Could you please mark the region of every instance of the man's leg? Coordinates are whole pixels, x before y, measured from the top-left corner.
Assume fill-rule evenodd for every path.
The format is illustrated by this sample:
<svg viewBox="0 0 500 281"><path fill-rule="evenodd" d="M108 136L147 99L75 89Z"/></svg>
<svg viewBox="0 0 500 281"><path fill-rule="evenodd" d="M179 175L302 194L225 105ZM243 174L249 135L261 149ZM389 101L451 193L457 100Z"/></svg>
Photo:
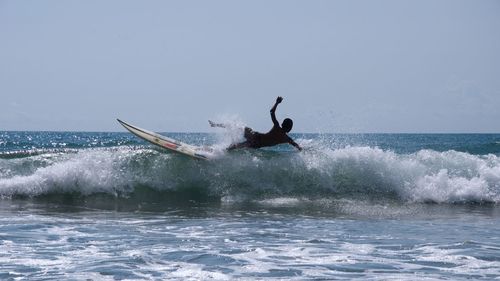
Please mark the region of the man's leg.
<svg viewBox="0 0 500 281"><path fill-rule="evenodd" d="M230 125L229 124L217 123L214 122L210 120L208 120L209 123L211 127L215 127L226 128Z"/></svg>
<svg viewBox="0 0 500 281"><path fill-rule="evenodd" d="M249 145L247 141L244 142L230 145L227 149L229 151L235 149L243 148L245 147L249 147Z"/></svg>
<svg viewBox="0 0 500 281"><path fill-rule="evenodd" d="M245 127L244 130L244 136L247 141L252 139L255 133L251 128L247 127Z"/></svg>
<svg viewBox="0 0 500 281"><path fill-rule="evenodd" d="M242 148L247 147L251 147L251 145L252 141L255 136L255 132L250 128L249 127L245 127L244 130L244 137L246 140L246 141L239 143L230 145L227 149L228 151L230 150Z"/></svg>

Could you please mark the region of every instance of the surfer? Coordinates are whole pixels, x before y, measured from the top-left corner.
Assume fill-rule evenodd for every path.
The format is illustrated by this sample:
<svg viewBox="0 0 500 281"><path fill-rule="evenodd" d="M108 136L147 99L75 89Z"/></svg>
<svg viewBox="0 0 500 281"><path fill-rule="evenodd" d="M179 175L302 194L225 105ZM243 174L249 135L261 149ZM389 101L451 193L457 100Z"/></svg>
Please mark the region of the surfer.
<svg viewBox="0 0 500 281"><path fill-rule="evenodd" d="M276 118L275 113L278 104L282 102L283 98L278 96L274 105L270 111L273 126L270 131L264 134L252 130L251 128L247 127L244 128L244 136L246 140L244 142L233 144L228 147L228 150L238 149L239 148L258 148L272 146L284 143L289 143L299 150L303 150L294 140L287 135L288 132L290 132L293 126L293 122L290 118L285 118L282 123L281 126ZM227 127L225 124L215 123L209 120L209 124L213 127L220 127L224 128Z"/></svg>

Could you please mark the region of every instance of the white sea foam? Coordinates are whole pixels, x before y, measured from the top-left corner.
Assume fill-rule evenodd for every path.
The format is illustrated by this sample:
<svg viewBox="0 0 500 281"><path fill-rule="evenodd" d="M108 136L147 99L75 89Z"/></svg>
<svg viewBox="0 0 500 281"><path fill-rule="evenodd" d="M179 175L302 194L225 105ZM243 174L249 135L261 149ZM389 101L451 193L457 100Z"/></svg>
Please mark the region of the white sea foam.
<svg viewBox="0 0 500 281"><path fill-rule="evenodd" d="M340 174L344 174L352 179L351 186L370 186L370 182L381 192L392 191L397 193L403 199L419 202L431 201L436 202L456 202L481 201L500 202L500 157L493 155L479 156L461 152L452 151L440 152L429 150L424 150L411 154L397 154L391 151L385 151L378 148L364 147L346 147L339 149L323 149L318 152L302 154L302 158L307 169L318 172L326 179L333 179Z"/></svg>
<svg viewBox="0 0 500 281"><path fill-rule="evenodd" d="M188 158L148 149L132 149L125 147L114 149L95 149L81 150L77 153L62 154L40 162L41 155L12 160L2 160L5 172L0 179L0 196L5 197L16 195L34 196L52 193L77 193L85 195L102 192L118 196L132 192L136 186L146 186L160 191L181 189L186 187L195 188L223 197L226 202L244 200L256 194L266 194L258 198L263 204L280 205L294 204L310 195L320 194L344 198L358 194L374 198L395 197L405 201L449 203L464 202L500 202L500 158L495 155L476 155L453 151L438 152L431 150L423 150L410 154L400 154L374 147L348 147L333 149L311 142L306 151L298 153L276 153L264 151L227 153L222 157L207 162L193 161ZM29 170L17 168L29 165L36 167Z"/></svg>
<svg viewBox="0 0 500 281"><path fill-rule="evenodd" d="M0 217L1 230L9 231L0 242L0 263L4 272L8 270L18 278L41 280L48 278L76 279L91 278L102 280L114 279L141 280L159 279L164 280L244 280L248 279L269 280L341 279L386 280L442 279L472 279L481 277L492 279L500 276L500 263L496 257L497 239L493 234L499 227L488 217L474 217L479 223L471 225L460 220L432 219L432 224L425 220L384 220L376 221L310 217L282 216L278 214L254 214L250 217L217 216L183 218L161 214L141 214L122 212L53 213L38 215L13 211L16 215L14 222L7 216ZM467 237L477 237L482 241L467 241Z"/></svg>
<svg viewBox="0 0 500 281"><path fill-rule="evenodd" d="M0 179L0 192L2 196L23 195L33 196L53 192L79 192L83 194L90 194L96 192L109 192L114 188L120 186L114 164L121 156L108 151L96 150L94 151L83 151L75 155L67 155L67 158L46 167L42 167L36 170L33 174L25 176L16 176Z"/></svg>

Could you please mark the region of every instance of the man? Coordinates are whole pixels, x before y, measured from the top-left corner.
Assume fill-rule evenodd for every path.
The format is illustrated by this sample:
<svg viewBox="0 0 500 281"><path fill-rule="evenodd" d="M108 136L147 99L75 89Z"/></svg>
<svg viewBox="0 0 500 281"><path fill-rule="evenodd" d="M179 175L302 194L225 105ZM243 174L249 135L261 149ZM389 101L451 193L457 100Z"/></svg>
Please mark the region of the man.
<svg viewBox="0 0 500 281"><path fill-rule="evenodd" d="M288 118L284 119L280 127L279 123L276 118L275 113L278 104L282 102L283 98L279 96L270 111L273 124L273 126L271 130L265 134L253 131L250 127L245 127L244 132L245 141L240 143L230 145L228 150L231 150L241 148L258 148L272 146L284 143L288 143L292 145L299 150L303 149L286 134L290 132L293 126L293 121ZM215 123L209 120L210 125L213 127L226 127L226 125L222 124Z"/></svg>

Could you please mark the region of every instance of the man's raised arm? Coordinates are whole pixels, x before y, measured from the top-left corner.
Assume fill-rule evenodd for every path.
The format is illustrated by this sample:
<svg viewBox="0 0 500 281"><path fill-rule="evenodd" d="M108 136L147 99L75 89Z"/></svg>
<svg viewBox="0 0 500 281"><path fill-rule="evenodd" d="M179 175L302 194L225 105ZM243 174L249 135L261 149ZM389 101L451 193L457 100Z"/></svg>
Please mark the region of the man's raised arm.
<svg viewBox="0 0 500 281"><path fill-rule="evenodd" d="M273 124L275 125L273 126L280 126L279 123L276 118L275 113L276 109L278 104L282 102L283 98L280 96L278 96L274 105L271 109L270 111Z"/></svg>

